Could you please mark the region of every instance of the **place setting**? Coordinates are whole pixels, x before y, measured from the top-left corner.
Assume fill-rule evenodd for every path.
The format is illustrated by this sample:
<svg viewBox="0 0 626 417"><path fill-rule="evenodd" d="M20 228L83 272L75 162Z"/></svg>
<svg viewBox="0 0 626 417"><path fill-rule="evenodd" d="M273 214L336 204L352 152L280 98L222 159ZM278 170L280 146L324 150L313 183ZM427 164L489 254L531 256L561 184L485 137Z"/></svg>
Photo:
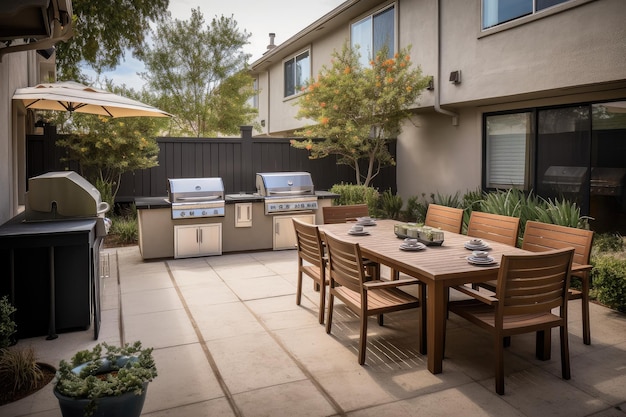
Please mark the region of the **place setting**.
<svg viewBox="0 0 626 417"><path fill-rule="evenodd" d="M485 242L480 239L476 238L472 238L464 244L464 247L469 250L476 251L483 251L491 249Z"/></svg>
<svg viewBox="0 0 626 417"><path fill-rule="evenodd" d="M359 224L356 224L352 226L348 232L349 235L359 236L368 235L370 234L368 230L364 230L364 226Z"/></svg>
<svg viewBox="0 0 626 417"><path fill-rule="evenodd" d="M466 258L470 264L479 265L486 265L484 266L492 265L496 263L493 257L489 256L489 253L485 251L473 251L471 255Z"/></svg>
<svg viewBox="0 0 626 417"><path fill-rule="evenodd" d="M416 239L408 238L406 238L400 246L400 250L407 251L420 251L426 249L426 245L420 242Z"/></svg>
<svg viewBox="0 0 626 417"><path fill-rule="evenodd" d="M356 225L367 226L374 226L376 225L376 221L374 218L368 217L358 217L356 219L357 221Z"/></svg>

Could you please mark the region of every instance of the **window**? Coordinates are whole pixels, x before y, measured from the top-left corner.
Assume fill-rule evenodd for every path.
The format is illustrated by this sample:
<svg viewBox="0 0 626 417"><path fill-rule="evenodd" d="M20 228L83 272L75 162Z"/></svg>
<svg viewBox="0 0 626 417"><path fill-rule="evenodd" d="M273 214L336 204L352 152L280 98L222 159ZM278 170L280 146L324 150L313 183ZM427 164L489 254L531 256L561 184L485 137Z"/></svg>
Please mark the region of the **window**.
<svg viewBox="0 0 626 417"><path fill-rule="evenodd" d="M306 51L284 62L284 97L288 97L299 93L301 88L310 77L311 76L310 59L309 51Z"/></svg>
<svg viewBox="0 0 626 417"><path fill-rule="evenodd" d="M524 16L533 14L559 4L567 2L572 0L482 0L482 14L483 19L482 28L485 29L516 19Z"/></svg>
<svg viewBox="0 0 626 417"><path fill-rule="evenodd" d="M486 189L519 188L545 198L575 202L580 209L581 214L593 218L591 226L595 232L615 232L626 233L626 129L626 100L601 103L584 103L566 106L526 109L513 112L485 114L483 119L484 143L484 185Z"/></svg>
<svg viewBox="0 0 626 417"><path fill-rule="evenodd" d="M381 48L386 45L388 49L388 58L394 57L395 49L394 43L395 39L395 7L391 6L379 12L366 17L356 22L351 25L351 47L359 46L360 58L361 65L368 66L370 61Z"/></svg>
<svg viewBox="0 0 626 417"><path fill-rule="evenodd" d="M526 190L530 187L529 172L529 149L531 145L533 113L529 112L489 116L485 117L486 135L486 182L487 188L518 188Z"/></svg>

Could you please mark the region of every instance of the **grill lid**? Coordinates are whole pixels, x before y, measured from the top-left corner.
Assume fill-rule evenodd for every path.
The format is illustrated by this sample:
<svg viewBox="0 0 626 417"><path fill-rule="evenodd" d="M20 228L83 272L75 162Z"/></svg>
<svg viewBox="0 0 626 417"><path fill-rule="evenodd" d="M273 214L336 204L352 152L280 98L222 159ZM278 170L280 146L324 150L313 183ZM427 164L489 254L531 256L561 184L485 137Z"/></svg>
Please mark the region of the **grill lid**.
<svg viewBox="0 0 626 417"><path fill-rule="evenodd" d="M171 203L196 203L217 200L224 200L224 188L222 179L219 177L210 177L206 178L186 178L168 179L168 189L169 199Z"/></svg>
<svg viewBox="0 0 626 417"><path fill-rule="evenodd" d="M26 198L25 220L30 221L89 217L95 217L105 213L109 210L109 204L101 200L100 192L89 182L74 171L62 171L58 172L49 172L29 179L28 183L29 187Z"/></svg>
<svg viewBox="0 0 626 417"><path fill-rule="evenodd" d="M259 194L266 197L273 196L289 197L290 196L309 196L314 195L314 187L310 173L306 172L277 172L273 173L256 173L256 187Z"/></svg>

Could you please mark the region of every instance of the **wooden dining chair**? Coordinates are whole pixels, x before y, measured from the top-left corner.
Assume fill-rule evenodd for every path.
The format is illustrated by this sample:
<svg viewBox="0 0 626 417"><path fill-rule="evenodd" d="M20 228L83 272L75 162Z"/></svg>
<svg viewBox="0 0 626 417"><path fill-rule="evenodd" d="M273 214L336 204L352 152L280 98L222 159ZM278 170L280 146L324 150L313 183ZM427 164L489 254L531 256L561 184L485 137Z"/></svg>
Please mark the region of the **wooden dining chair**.
<svg viewBox="0 0 626 417"><path fill-rule="evenodd" d="M458 286L454 288L473 298L468 300L453 301L448 304L449 310L490 332L494 339L495 383L496 392L500 395L504 394L504 338L523 333L537 332L537 356L541 356L540 351L543 347L544 338L550 339L550 332L553 327L560 327L561 366L563 379L570 379L570 371L567 319L567 302L569 282L568 276L571 268L574 251L573 247L535 254L513 255L503 254L494 295L489 295L466 286ZM558 307L558 316L551 311Z"/></svg>
<svg viewBox="0 0 626 417"><path fill-rule="evenodd" d="M590 286L590 275L592 268L590 264L590 256L594 232L589 230L544 223L535 221L527 221L523 238L522 249L537 252L559 249L572 246L575 250L573 264L570 276L581 281L581 290L569 288L568 300L581 299L583 334L583 342L588 345L591 343L590 332L589 294Z"/></svg>
<svg viewBox="0 0 626 417"><path fill-rule="evenodd" d="M516 217L500 215L482 212L473 211L470 216L467 233L468 236L487 239L512 246L516 246L519 232L519 227L520 219Z"/></svg>
<svg viewBox="0 0 626 417"><path fill-rule="evenodd" d="M345 223L355 221L360 217L365 217L369 216L369 210L367 204L357 204L353 205L348 205L326 206L322 208L323 212L324 224L332 224ZM380 266L378 263L365 259L364 263L371 276L375 279L380 276Z"/></svg>
<svg viewBox="0 0 626 417"><path fill-rule="evenodd" d="M430 203L428 206L426 217L424 224L427 226L438 228L447 231L455 233L461 233L463 221L463 209L458 208L449 207Z"/></svg>
<svg viewBox="0 0 626 417"><path fill-rule="evenodd" d="M365 217L369 216L369 210L367 204L358 204L354 205L348 205L326 206L322 208L323 212L323 218L324 224L328 224L345 223L349 221L356 221L358 217Z"/></svg>
<svg viewBox="0 0 626 417"><path fill-rule="evenodd" d="M330 233L325 233L325 240L329 256L330 274L328 309L326 324L326 333L331 333L335 297L342 301L346 306L360 318L360 336L358 361L362 366L365 362L367 334L367 322L369 316L377 316L392 312L420 307L420 300L398 288L401 286L419 284L418 280L411 278L391 281L385 280L372 280L366 275L360 248L358 243L345 242Z"/></svg>
<svg viewBox="0 0 626 417"><path fill-rule="evenodd" d="M301 305L303 274L305 274L313 280L315 289L319 291L319 308L318 319L320 324L324 323L326 288L329 282L327 275L327 259L319 230L317 226L305 223L293 217L293 223L296 235L297 245L298 265L296 305Z"/></svg>

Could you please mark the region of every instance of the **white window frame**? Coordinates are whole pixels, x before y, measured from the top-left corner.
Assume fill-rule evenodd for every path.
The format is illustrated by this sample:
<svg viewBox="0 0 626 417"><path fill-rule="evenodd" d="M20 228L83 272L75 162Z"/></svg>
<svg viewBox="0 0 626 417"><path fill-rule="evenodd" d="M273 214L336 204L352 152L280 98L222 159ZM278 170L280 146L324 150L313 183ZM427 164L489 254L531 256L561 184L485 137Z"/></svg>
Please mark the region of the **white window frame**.
<svg viewBox="0 0 626 417"><path fill-rule="evenodd" d="M283 98L287 99L301 94L300 87L307 81L311 78L312 74L312 57L310 48L299 52L291 56L287 59L283 60L282 66L283 70ZM306 54L308 57L308 74L304 74L302 79L300 80L301 84L298 84L297 75L296 73L292 74L294 79L294 87L293 91L289 92L286 91L286 81L287 74L285 66L289 62L293 62L294 64L299 60L297 59L301 57ZM297 65L292 66L295 72L297 69Z"/></svg>
<svg viewBox="0 0 626 417"><path fill-rule="evenodd" d="M391 9L393 9L393 38L391 41L391 49L389 52L392 57L397 50L398 28L397 20L398 22L398 9L396 3L394 2L378 9L351 22L350 27L350 44L352 48L354 45L353 32L354 26L364 22L365 20L370 19L372 25L375 16ZM360 61L362 65L369 65L370 60L374 57L368 55L370 54L376 55L377 51L369 51L367 48L360 45L359 52L361 56ZM370 30L371 34L370 44L374 46L374 36L375 36L373 28Z"/></svg>

